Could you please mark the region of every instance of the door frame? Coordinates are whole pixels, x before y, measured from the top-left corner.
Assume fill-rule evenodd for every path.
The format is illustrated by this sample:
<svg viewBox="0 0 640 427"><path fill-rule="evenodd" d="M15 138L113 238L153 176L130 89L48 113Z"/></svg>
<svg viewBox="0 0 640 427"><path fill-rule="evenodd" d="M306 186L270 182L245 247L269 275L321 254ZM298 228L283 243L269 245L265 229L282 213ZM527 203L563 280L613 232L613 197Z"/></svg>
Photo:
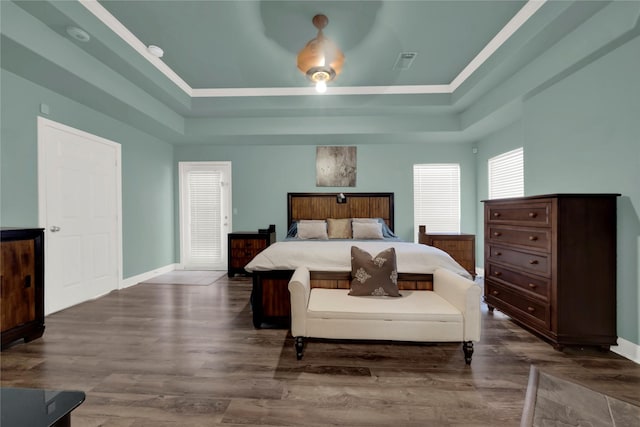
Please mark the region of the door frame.
<svg viewBox="0 0 640 427"><path fill-rule="evenodd" d="M37 116L37 140L38 184L38 219L39 227L44 228L45 234L44 246L45 256L45 287L47 282L46 275L50 270L47 266L48 261L47 250L48 240L46 236L49 231L47 221L47 205L46 158L45 142L46 144L45 130L47 127L71 133L96 143L105 144L114 148L116 152L116 235L115 249L116 247L116 262L117 268L116 277L117 281L116 285L116 289L122 289L123 275L122 202L122 177L121 144L112 141L101 137L63 124L40 116ZM47 306L45 298L45 311Z"/></svg>
<svg viewBox="0 0 640 427"><path fill-rule="evenodd" d="M185 231L186 226L184 217L185 213L184 211L187 203L185 192L183 188L184 184L183 179L184 169L190 166L208 166L227 169L228 173L228 202L224 208L222 215L227 217L227 235L232 229L232 201L233 197L232 188L232 161L178 161L178 168L179 216L180 265L181 270L190 268L185 264L186 257L185 250L187 237ZM228 249L226 245L227 239L225 234L221 238L223 258L223 263L228 265ZM210 269L203 266L201 269Z"/></svg>

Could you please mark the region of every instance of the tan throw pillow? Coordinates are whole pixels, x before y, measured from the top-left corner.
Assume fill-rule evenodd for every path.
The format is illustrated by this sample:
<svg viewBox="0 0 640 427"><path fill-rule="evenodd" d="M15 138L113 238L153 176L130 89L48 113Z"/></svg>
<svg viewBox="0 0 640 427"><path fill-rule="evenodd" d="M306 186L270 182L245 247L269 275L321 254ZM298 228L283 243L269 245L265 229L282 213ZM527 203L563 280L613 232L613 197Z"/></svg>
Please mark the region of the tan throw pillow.
<svg viewBox="0 0 640 427"><path fill-rule="evenodd" d="M298 232L297 236L301 239L315 239L326 240L328 239L326 222L303 222L301 221L298 225Z"/></svg>
<svg viewBox="0 0 640 427"><path fill-rule="evenodd" d="M352 222L353 239L383 239L382 228L382 224L375 222Z"/></svg>
<svg viewBox="0 0 640 427"><path fill-rule="evenodd" d="M334 219L330 218L327 219L328 231L328 235L329 239L351 239L352 235L351 226L351 219Z"/></svg>
<svg viewBox="0 0 640 427"><path fill-rule="evenodd" d="M373 257L367 252L355 246L351 246L351 257L352 277L350 295L355 296L383 296L400 297L401 295L398 290L397 279L398 275L395 249L391 248L384 250Z"/></svg>

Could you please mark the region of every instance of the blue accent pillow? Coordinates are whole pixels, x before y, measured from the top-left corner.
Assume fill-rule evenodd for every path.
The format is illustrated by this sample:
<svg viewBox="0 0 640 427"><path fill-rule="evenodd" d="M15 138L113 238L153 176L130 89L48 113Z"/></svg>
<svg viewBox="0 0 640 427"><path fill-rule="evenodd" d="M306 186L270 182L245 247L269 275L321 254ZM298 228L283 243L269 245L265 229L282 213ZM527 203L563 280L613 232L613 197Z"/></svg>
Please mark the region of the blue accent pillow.
<svg viewBox="0 0 640 427"><path fill-rule="evenodd" d="M297 236L297 221L293 221L287 232L286 238L296 238Z"/></svg>

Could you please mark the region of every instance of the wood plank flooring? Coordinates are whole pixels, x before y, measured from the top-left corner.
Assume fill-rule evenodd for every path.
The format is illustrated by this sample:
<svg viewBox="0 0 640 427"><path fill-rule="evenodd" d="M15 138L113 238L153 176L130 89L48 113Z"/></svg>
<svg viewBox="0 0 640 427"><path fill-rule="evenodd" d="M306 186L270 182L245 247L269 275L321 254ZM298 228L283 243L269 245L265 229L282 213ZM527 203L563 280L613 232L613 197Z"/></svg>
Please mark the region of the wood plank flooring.
<svg viewBox="0 0 640 427"><path fill-rule="evenodd" d="M253 328L249 303L250 279L221 279L209 286L140 284L48 316L44 337L28 344L19 343L1 352L1 386L84 390L88 399L72 414L72 426L263 426L519 426L531 363L549 373L640 406L640 366L613 353L591 349L570 348L560 353L498 312L490 315L484 306L482 341L476 344L471 367L465 366L460 344L427 345L310 340L303 361L296 361L292 337L286 330Z"/></svg>

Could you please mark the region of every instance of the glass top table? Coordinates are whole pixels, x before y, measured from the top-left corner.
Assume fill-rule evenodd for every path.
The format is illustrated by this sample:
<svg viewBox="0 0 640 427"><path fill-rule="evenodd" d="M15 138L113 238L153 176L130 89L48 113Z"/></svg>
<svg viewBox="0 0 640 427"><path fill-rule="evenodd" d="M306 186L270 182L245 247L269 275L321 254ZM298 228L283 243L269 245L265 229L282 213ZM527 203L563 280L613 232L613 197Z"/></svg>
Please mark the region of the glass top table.
<svg viewBox="0 0 640 427"><path fill-rule="evenodd" d="M16 388L3 388L0 391L0 426L5 427L65 427L70 426L70 413L85 400L85 393L81 391L69 391Z"/></svg>

